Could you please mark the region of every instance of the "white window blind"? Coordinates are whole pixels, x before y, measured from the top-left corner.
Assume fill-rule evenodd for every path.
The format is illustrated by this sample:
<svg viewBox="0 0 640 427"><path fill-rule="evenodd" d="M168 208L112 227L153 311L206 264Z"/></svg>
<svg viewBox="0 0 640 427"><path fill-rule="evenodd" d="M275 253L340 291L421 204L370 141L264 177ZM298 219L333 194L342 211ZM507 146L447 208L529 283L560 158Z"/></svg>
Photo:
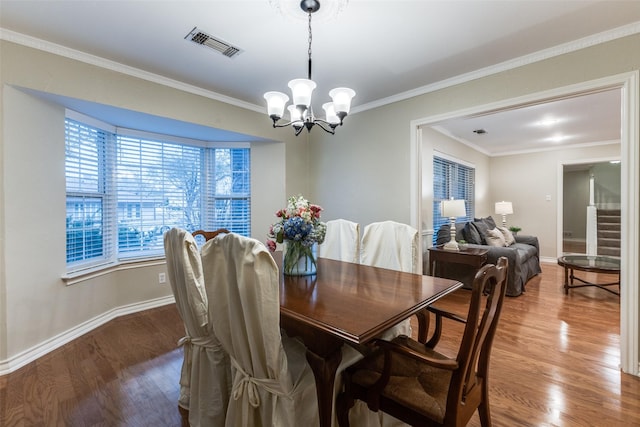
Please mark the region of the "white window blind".
<svg viewBox="0 0 640 427"><path fill-rule="evenodd" d="M114 249L112 244L109 202L110 183L108 172L109 157L107 147L113 136L108 132L68 119L65 128L66 140L65 144L66 204L66 262L71 265L91 265L105 262L113 257Z"/></svg>
<svg viewBox="0 0 640 427"><path fill-rule="evenodd" d="M179 227L191 231L201 228L211 230L223 227L243 235L250 235L250 148L212 148L160 140L157 134L146 138L139 132L132 132L136 136L112 134L67 118L67 146L66 165L67 187L67 265L70 272L102 262L164 255L163 235L170 227Z"/></svg>
<svg viewBox="0 0 640 427"><path fill-rule="evenodd" d="M434 236L434 245L437 238L437 232L443 224L449 223L449 218L442 217L440 207L442 200L455 199L460 199L465 200L466 216L457 219L457 222L468 221L472 221L475 213L474 197L475 193L475 170L473 167L445 158L434 156L433 161L433 189L434 193L433 202L433 226L435 231Z"/></svg>
<svg viewBox="0 0 640 427"><path fill-rule="evenodd" d="M206 207L204 223L209 225L209 229L225 228L230 231L249 236L251 231L250 226L251 201L250 194L250 151L245 149L228 149L218 148L210 151L207 161L208 176L214 177L214 185L209 185L204 199Z"/></svg>
<svg viewBox="0 0 640 427"><path fill-rule="evenodd" d="M192 231L200 225L200 200L202 160L203 152L202 148L131 137L117 136L116 167L118 248L119 258L143 257L164 254L163 235L165 231L174 226Z"/></svg>

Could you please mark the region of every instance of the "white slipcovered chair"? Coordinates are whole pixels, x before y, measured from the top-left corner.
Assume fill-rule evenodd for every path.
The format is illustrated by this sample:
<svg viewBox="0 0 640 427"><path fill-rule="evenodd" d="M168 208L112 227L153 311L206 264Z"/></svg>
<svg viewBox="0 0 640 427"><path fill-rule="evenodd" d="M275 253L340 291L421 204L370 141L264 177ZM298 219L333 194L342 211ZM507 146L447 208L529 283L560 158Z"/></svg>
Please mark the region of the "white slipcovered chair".
<svg viewBox="0 0 640 427"><path fill-rule="evenodd" d="M327 258L346 262L359 263L360 253L360 224L344 219L329 220L326 223L327 228L324 242L318 246L318 253L319 257Z"/></svg>
<svg viewBox="0 0 640 427"><path fill-rule="evenodd" d="M408 225L392 221L370 223L364 229L361 242L360 263L377 267L391 269L405 272L418 273L418 234L417 230ZM358 401L349 414L352 427L371 427L375 426L392 427L407 426L406 424L383 412L374 412L369 410L365 403ZM379 338L390 340L399 335L411 336L411 329L410 320L408 319L384 332Z"/></svg>
<svg viewBox="0 0 640 427"><path fill-rule="evenodd" d="M314 376L306 360L304 344L280 334L279 272L275 262L262 242L232 233L219 236L205 243L201 252L204 269L206 291L210 298L216 298L219 307L209 313L215 333L230 356L233 369L233 389L228 408L226 426L231 427L295 427L299 426L310 427L318 425L318 409Z"/></svg>
<svg viewBox="0 0 640 427"><path fill-rule="evenodd" d="M367 265L400 271L418 273L418 233L416 229L408 225L392 221L385 221L372 223L366 226L363 233L361 248L361 263ZM386 331L382 337L384 339L391 339L398 335L404 335L411 336L411 328L409 318L403 322Z"/></svg>
<svg viewBox="0 0 640 427"><path fill-rule="evenodd" d="M209 300L206 295L200 254L194 238L191 234L182 229L172 228L164 234L164 245L168 277L176 303L177 308L185 327L185 337L179 341L184 350L184 358L181 372L179 406L189 411L189 422L191 426L214 427L221 427L225 425L225 416L231 390L231 370L230 359L211 330L209 319Z"/></svg>
<svg viewBox="0 0 640 427"><path fill-rule="evenodd" d="M384 221L369 224L364 229L361 246L361 263L367 265L407 272L415 273L419 273L418 262L418 231L414 228L408 225L392 221Z"/></svg>

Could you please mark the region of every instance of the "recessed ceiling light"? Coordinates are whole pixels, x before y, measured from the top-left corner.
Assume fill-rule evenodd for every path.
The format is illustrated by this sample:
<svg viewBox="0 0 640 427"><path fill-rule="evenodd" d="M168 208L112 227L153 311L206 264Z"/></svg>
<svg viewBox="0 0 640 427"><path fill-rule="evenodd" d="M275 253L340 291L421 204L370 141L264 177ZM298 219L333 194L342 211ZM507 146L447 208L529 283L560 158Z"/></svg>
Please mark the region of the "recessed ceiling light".
<svg viewBox="0 0 640 427"><path fill-rule="evenodd" d="M560 122L560 120L558 119L550 118L548 119L544 119L539 121L535 123L537 126L541 126L546 127L552 126Z"/></svg>
<svg viewBox="0 0 640 427"><path fill-rule="evenodd" d="M555 135L549 138L547 138L548 141L555 142L561 142L565 140L571 138L569 137L571 136L558 134L559 135Z"/></svg>

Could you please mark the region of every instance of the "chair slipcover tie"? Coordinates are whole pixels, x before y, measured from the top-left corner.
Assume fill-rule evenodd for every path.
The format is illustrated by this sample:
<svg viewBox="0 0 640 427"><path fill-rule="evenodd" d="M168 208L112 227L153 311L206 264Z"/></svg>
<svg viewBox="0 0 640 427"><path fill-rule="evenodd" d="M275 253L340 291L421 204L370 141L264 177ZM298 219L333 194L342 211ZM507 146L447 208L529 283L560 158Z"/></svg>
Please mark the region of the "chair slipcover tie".
<svg viewBox="0 0 640 427"><path fill-rule="evenodd" d="M184 347L184 359L181 370L180 384L183 386L190 387L191 381L190 375L192 363L192 352L193 346L199 346L205 348L209 348L213 349L215 354L219 356L216 360L220 360L220 357L224 357L225 352L222 346L214 335L210 335L198 337L193 337L186 335L177 342L178 347Z"/></svg>
<svg viewBox="0 0 640 427"><path fill-rule="evenodd" d="M256 378L246 373L235 359L231 358L232 366L241 374L236 376L232 390L232 395L235 400L238 400L243 394L247 393L249 402L256 409L260 404L260 399L258 391L258 387L261 387L270 393L278 397L285 397L291 399L290 392L284 391L279 380L267 378L261 379Z"/></svg>

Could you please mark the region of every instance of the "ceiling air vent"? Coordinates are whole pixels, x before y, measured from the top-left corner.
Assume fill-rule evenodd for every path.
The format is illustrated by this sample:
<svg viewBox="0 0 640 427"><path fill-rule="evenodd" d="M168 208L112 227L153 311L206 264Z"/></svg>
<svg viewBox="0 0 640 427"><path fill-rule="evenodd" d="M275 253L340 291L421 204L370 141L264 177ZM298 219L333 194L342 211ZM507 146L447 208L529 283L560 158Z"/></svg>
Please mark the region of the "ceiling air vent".
<svg viewBox="0 0 640 427"><path fill-rule="evenodd" d="M200 30L196 27L192 28L194 29L184 38L200 45L206 46L228 57L233 57L242 51L238 48L233 46L219 39L217 39Z"/></svg>

